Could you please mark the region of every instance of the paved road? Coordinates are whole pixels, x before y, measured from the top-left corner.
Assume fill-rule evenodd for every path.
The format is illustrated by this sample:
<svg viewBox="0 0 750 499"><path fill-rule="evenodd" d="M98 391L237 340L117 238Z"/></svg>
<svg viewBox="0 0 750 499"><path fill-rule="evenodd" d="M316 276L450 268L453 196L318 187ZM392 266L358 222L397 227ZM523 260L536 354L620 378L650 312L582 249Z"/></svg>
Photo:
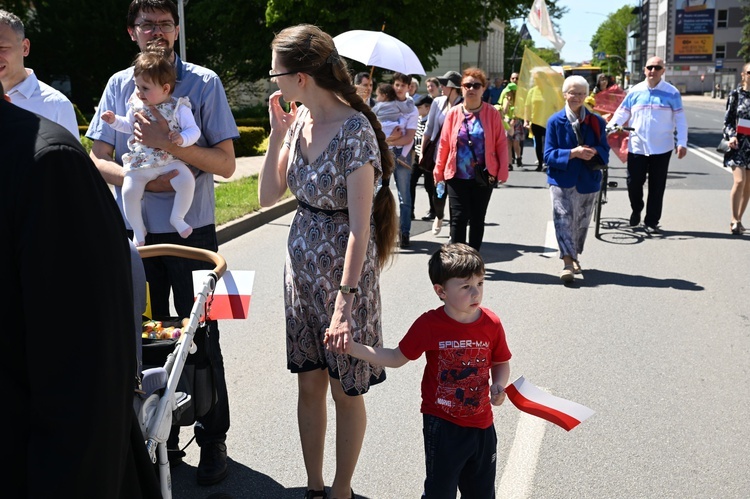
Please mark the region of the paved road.
<svg viewBox="0 0 750 499"><path fill-rule="evenodd" d="M622 167L612 172L620 187L612 191L603 215L607 224L600 241L590 235L581 260L585 274L570 286L562 286L557 275L562 266L556 254L545 176L530 169L514 170L509 184L494 191L482 253L487 262L485 304L499 314L506 328L513 354L511 379L522 375L547 391L591 407L597 413L570 433L518 411L510 403L494 410L498 435L498 498L745 498L750 487L747 408L750 404L750 315L747 307L750 238L729 235L728 193L732 178L711 150L723 104L711 100L688 104L692 139L706 140L706 149L692 148L684 160L672 160L665 201L664 236L651 237L625 226L629 212ZM185 463L172 474L176 498L201 499L221 491L236 498L299 499L304 494L305 478L296 425L296 378L285 370L282 281L285 245L291 213L223 243L220 249L230 268L257 271L249 319L223 322L221 327L231 403L232 425L229 436L230 476L223 484L202 489L194 484L199 448L191 443ZM359 498L386 499L420 497L423 467L419 387L422 359L388 371L388 380L366 395L370 422L354 483ZM411 248L401 252L382 276L385 343L394 346L408 326L422 311L439 306L426 274L427 256L448 240L447 231L432 237L429 222L414 222ZM327 480L333 479L334 446L332 422L327 439L325 471ZM426 197L420 188L417 195L417 214L426 211ZM524 157L530 164L533 151L527 146ZM333 404L329 402L329 418L335 417Z"/></svg>

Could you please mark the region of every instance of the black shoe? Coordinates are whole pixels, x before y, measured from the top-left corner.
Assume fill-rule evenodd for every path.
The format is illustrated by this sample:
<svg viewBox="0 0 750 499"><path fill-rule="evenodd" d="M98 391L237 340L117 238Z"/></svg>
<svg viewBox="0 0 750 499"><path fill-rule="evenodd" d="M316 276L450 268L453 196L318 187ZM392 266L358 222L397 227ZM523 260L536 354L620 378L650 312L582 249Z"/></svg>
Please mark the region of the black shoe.
<svg viewBox="0 0 750 499"><path fill-rule="evenodd" d="M416 218L416 217L414 213L411 214L411 219L412 221L417 219Z"/></svg>
<svg viewBox="0 0 750 499"><path fill-rule="evenodd" d="M424 221L433 221L436 215L434 213L430 212L429 211L426 215L421 218Z"/></svg>
<svg viewBox="0 0 750 499"><path fill-rule="evenodd" d="M658 226L644 225L644 229L647 235L658 235L662 233L661 229Z"/></svg>
<svg viewBox="0 0 750 499"><path fill-rule="evenodd" d="M517 158L516 161L516 163L518 167L522 167L523 165L521 158Z"/></svg>
<svg viewBox="0 0 750 499"><path fill-rule="evenodd" d="M629 220L630 226L634 227L639 225L640 221L640 213L638 212L632 211L631 215Z"/></svg>
<svg viewBox="0 0 750 499"><path fill-rule="evenodd" d="M508 169L510 170L508 171L513 171L514 168L513 167L512 163L510 163Z"/></svg>
<svg viewBox="0 0 750 499"><path fill-rule="evenodd" d="M311 490L307 490L304 499L313 499L318 498L327 499L327 494L325 490L326 489L319 491Z"/></svg>
<svg viewBox="0 0 750 499"><path fill-rule="evenodd" d="M541 164L537 164L537 166L535 170L535 171L540 172L542 171L542 166Z"/></svg>
<svg viewBox="0 0 750 499"><path fill-rule="evenodd" d="M168 459L169 464L171 469L183 463L183 458L187 455L184 451L177 449L167 449Z"/></svg>
<svg viewBox="0 0 750 499"><path fill-rule="evenodd" d="M406 248L410 246L409 233L401 233L400 238L400 245L399 243L400 248Z"/></svg>
<svg viewBox="0 0 750 499"><path fill-rule="evenodd" d="M197 480L198 484L203 486L212 485L220 482L225 479L228 473L226 444L221 442L207 443L201 447L200 460L197 471Z"/></svg>

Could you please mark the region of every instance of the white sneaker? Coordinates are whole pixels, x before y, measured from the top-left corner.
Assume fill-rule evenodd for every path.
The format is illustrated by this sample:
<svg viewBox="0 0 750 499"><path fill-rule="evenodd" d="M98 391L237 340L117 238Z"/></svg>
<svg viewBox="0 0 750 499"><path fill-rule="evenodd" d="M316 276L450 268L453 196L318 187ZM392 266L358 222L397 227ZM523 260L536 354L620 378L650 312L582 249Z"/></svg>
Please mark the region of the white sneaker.
<svg viewBox="0 0 750 499"><path fill-rule="evenodd" d="M443 219L438 219L440 218L435 217L433 221L432 231L433 235L437 235L441 232Z"/></svg>

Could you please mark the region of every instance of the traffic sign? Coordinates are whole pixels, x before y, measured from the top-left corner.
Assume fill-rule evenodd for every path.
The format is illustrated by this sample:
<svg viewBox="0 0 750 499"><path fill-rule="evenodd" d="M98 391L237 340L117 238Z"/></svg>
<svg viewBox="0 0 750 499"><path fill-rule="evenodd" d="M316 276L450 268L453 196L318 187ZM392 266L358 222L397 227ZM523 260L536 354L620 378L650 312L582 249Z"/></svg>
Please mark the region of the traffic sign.
<svg viewBox="0 0 750 499"><path fill-rule="evenodd" d="M715 62L715 67L717 70L723 68L723 59L719 59L717 58Z"/></svg>

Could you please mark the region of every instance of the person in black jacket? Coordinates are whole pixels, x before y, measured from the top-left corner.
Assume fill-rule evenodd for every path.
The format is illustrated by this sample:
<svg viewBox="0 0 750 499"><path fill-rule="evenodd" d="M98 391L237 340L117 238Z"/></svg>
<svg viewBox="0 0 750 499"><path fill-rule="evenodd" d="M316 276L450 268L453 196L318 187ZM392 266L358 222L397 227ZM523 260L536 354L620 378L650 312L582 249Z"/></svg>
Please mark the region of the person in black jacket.
<svg viewBox="0 0 750 499"><path fill-rule="evenodd" d="M16 497L41 498L57 497L138 498L161 497L133 409L136 369L134 306L130 249L124 223L112 194L80 143L63 126L11 104L0 98L0 149L2 156L0 226L3 236L0 251L6 286L6 333L3 346L8 354L1 366L5 397L5 418L13 424L4 443L14 456L4 466L0 480Z"/></svg>

